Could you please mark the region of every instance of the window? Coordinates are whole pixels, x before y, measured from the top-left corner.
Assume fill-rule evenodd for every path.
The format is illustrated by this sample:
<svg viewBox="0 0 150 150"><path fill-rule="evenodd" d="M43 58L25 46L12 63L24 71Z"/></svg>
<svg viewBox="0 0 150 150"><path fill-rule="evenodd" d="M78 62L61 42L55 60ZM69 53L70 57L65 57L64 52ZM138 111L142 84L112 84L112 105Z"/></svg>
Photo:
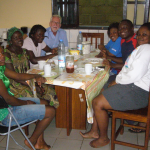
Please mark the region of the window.
<svg viewBox="0 0 150 150"><path fill-rule="evenodd" d="M127 19L126 18L132 21L135 27L138 27L144 23L149 21L149 0L123 0L124 7L123 8L123 19Z"/></svg>
<svg viewBox="0 0 150 150"><path fill-rule="evenodd" d="M83 26L81 27L103 26L101 27L109 26L110 23L114 22L118 22L122 20L123 19L128 19L132 21L135 27L138 27L145 22L149 22L149 0L111 0L107 1L105 0L52 0L52 6L53 10L52 14L57 14L61 16L62 18L62 28L75 27Z"/></svg>
<svg viewBox="0 0 150 150"><path fill-rule="evenodd" d="M78 9L78 0L53 0L52 2L52 6L53 10L52 14L57 14L61 16L62 18L62 27L77 27L79 24Z"/></svg>

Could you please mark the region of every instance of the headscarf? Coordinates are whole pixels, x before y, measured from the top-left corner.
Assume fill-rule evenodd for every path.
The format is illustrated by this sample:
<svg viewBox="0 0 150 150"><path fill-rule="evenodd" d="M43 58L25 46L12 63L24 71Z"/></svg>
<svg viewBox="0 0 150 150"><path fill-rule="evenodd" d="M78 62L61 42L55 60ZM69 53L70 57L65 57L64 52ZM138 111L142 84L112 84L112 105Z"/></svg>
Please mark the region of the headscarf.
<svg viewBox="0 0 150 150"><path fill-rule="evenodd" d="M11 45L11 43L10 43L12 35L17 31L19 31L22 35L23 37L23 32L19 29L15 27L12 27L12 28L8 30L8 34L7 39L8 44Z"/></svg>

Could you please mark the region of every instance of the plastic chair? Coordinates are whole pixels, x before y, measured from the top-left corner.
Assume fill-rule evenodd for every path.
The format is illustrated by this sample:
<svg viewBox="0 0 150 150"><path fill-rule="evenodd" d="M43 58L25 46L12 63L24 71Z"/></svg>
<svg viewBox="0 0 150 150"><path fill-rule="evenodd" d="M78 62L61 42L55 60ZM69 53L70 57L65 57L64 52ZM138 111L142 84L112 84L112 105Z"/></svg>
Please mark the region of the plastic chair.
<svg viewBox="0 0 150 150"><path fill-rule="evenodd" d="M9 125L8 127L0 125L0 135L7 135L7 143L6 150L8 150L9 145L9 141L10 137L13 139L16 144L25 150L26 150L26 148L20 145L15 139L12 135L11 133L17 130L20 130L25 138L31 146L33 149L34 150L35 150L34 146L32 144L29 140L27 136L25 134L22 129L22 127L24 127L28 125L37 121L37 120L32 121L24 124L23 125L19 125L18 121L17 121L8 105L2 96L0 96L0 109L7 108L9 112ZM11 125L12 119L14 119L17 125L16 126L12 126L11 128Z"/></svg>
<svg viewBox="0 0 150 150"><path fill-rule="evenodd" d="M105 45L104 44L104 33L86 33L82 32L83 39L85 37L87 42L88 38L92 39L91 40L91 46L93 42L93 39L95 39L95 48L98 48L98 45L101 44ZM100 39L100 43L99 42L98 40Z"/></svg>
<svg viewBox="0 0 150 150"><path fill-rule="evenodd" d="M111 144L111 150L114 150L115 148L115 144L119 144L122 145L139 149L146 150L147 150L148 146L149 136L150 120L150 92L149 95L149 102L148 107L136 110L124 111L109 110L111 113L112 111L112 127ZM140 129L145 130L145 139L144 146L120 141L116 140L117 137L119 133L122 135L124 131L124 126L136 128ZM142 127L133 125L126 124L125 125L124 120L130 120L140 122L144 122L146 125L146 127ZM114 132L116 131L116 119L119 119L117 118L121 119L121 124L117 131L118 132Z"/></svg>

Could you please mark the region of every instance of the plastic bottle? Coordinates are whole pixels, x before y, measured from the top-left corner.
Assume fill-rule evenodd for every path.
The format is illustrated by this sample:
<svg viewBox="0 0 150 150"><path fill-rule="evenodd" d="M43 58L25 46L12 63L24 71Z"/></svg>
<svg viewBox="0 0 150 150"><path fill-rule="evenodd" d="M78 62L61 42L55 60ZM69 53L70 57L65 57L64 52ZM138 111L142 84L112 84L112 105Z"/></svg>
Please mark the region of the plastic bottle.
<svg viewBox="0 0 150 150"><path fill-rule="evenodd" d="M58 65L60 69L65 69L65 46L63 42L64 41L60 39L58 47Z"/></svg>
<svg viewBox="0 0 150 150"><path fill-rule="evenodd" d="M80 52L80 56L81 55L83 54L82 49L82 45L83 39L82 32L80 30L79 33L77 37L77 48Z"/></svg>

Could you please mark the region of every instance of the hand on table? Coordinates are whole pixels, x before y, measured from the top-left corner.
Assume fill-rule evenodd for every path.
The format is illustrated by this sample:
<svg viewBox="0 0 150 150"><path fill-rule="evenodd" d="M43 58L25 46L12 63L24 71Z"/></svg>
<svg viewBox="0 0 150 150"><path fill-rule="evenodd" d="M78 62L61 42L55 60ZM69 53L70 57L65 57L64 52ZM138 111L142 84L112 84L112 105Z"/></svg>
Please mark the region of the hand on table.
<svg viewBox="0 0 150 150"><path fill-rule="evenodd" d="M105 46L103 44L99 44L101 45L98 45L98 47L100 50L104 49Z"/></svg>
<svg viewBox="0 0 150 150"><path fill-rule="evenodd" d="M99 54L94 57L100 58L104 57L102 56L104 55L100 52Z"/></svg>
<svg viewBox="0 0 150 150"><path fill-rule="evenodd" d="M58 47L54 48L51 50L52 54L54 54L58 55L58 48L56 48Z"/></svg>
<svg viewBox="0 0 150 150"><path fill-rule="evenodd" d="M106 59L104 59L103 62L104 65L111 66L110 61Z"/></svg>
<svg viewBox="0 0 150 150"><path fill-rule="evenodd" d="M103 50L101 51L102 55L103 58L107 58L107 55L106 50Z"/></svg>
<svg viewBox="0 0 150 150"><path fill-rule="evenodd" d="M101 58L106 58L107 57L106 54L107 56L106 51L104 48L104 50L100 50L102 51L97 55L94 57Z"/></svg>

